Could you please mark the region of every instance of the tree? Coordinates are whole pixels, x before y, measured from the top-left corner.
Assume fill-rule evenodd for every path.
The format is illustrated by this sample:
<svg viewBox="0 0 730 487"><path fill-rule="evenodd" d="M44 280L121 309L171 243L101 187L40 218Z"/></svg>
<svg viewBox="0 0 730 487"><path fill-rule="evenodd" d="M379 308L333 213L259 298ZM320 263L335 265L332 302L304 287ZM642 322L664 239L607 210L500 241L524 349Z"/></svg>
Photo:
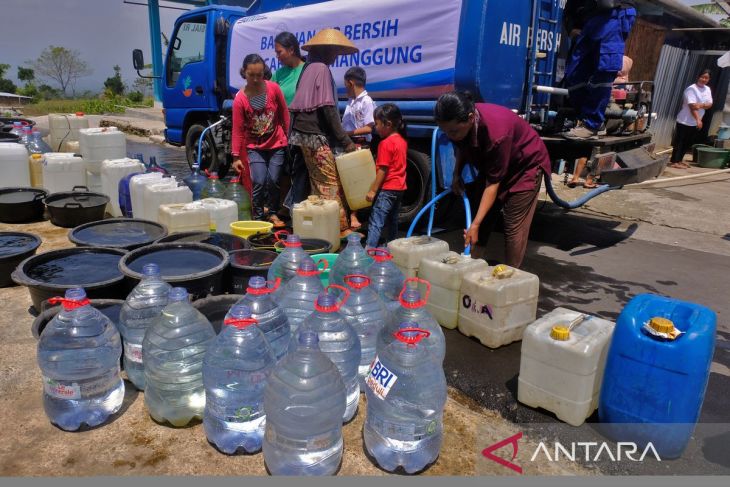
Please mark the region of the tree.
<svg viewBox="0 0 730 487"><path fill-rule="evenodd" d="M18 65L17 78L21 81L26 82L26 86L34 81L35 77L34 69L29 68L25 68Z"/></svg>
<svg viewBox="0 0 730 487"><path fill-rule="evenodd" d="M143 94L143 96L149 96L152 88L152 80L145 78L139 78L139 77L134 80L133 85L134 89L139 92Z"/></svg>
<svg viewBox="0 0 730 487"><path fill-rule="evenodd" d="M11 66L8 64L0 64L0 92L16 93L17 86L10 80L4 78L6 72Z"/></svg>
<svg viewBox="0 0 730 487"><path fill-rule="evenodd" d="M105 89L113 95L119 96L123 95L125 90L125 86L121 76L121 68L119 65L115 65L113 69L115 73L114 76L107 78L104 83Z"/></svg>
<svg viewBox="0 0 730 487"><path fill-rule="evenodd" d="M68 94L66 89L71 88L73 94L75 94L75 85L79 78L90 75L92 71L88 66L86 62L81 59L79 50L71 50L64 47L51 45L42 51L39 57L34 61L28 63L38 76L57 83L64 95Z"/></svg>

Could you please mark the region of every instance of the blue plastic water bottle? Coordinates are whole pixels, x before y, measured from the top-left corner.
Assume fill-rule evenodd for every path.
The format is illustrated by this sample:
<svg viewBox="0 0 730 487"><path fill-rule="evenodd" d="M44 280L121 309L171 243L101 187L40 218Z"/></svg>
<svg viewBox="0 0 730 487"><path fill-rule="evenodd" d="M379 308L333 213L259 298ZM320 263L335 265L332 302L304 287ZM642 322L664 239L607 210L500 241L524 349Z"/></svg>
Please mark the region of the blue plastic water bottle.
<svg viewBox="0 0 730 487"><path fill-rule="evenodd" d="M361 235L357 233L353 233L347 236L347 245L337 258L330 273L330 278L329 283L344 286L344 276L354 274L367 275L369 268L374 261L366 252L361 243Z"/></svg>
<svg viewBox="0 0 730 487"><path fill-rule="evenodd" d="M195 201L201 199L201 195L203 190L207 183L207 179L205 175L200 172L199 166L194 165L190 175L186 176L183 181L190 189L192 193L192 199Z"/></svg>
<svg viewBox="0 0 730 487"><path fill-rule="evenodd" d="M256 326L257 321L252 318L251 309L243 305L234 305L224 321L224 327L206 353L203 364L203 379L206 396L206 404L203 419L203 424L208 440L221 451L227 454L234 454L240 449L249 453L255 453L261 449L265 429L266 417L263 407L263 398L266 382L276 362L272 349L261 330Z"/></svg>
<svg viewBox="0 0 730 487"><path fill-rule="evenodd" d="M320 274L324 271L318 269L315 263L306 260L301 263L297 272L297 276L290 280L281 294L282 298L280 303L280 307L288 319L291 329L292 336L300 325L315 309L315 303L317 296L324 291L320 278ZM327 261L322 261L325 265Z"/></svg>
<svg viewBox="0 0 730 487"><path fill-rule="evenodd" d="M268 281L274 281L280 277L282 285L286 285L291 279L295 277L300 264L305 261L314 262L310 256L303 250L301 241L299 236L295 234L290 234L283 242L285 248L277 257L273 262L268 271ZM275 233L275 237L279 238L283 235L287 235L285 231L280 231Z"/></svg>
<svg viewBox="0 0 730 487"><path fill-rule="evenodd" d="M414 473L422 470L437 459L443 439L443 413L447 397L447 387L443 368L434 364L426 344L431 337L428 331L418 327L417 323L402 323L393 339L384 349L379 351L366 380L367 413L363 431L364 444L368 452L384 470L393 471L400 466L408 473Z"/></svg>
<svg viewBox="0 0 730 487"><path fill-rule="evenodd" d="M361 355L360 342L356 331L339 311L343 304L349 297L349 291L341 286L330 285L319 295L315 304L315 310L301 325L296 333L300 334L306 331L314 331L318 333L320 350L338 367L346 389L346 407L343 417L343 422L348 422L355 416L358 407L360 391L358 373L358 369ZM338 304L336 295L327 292L331 289L338 289L345 293ZM293 339L290 349L295 348L298 342L298 337Z"/></svg>
<svg viewBox="0 0 730 487"><path fill-rule="evenodd" d="M274 287L268 287L265 279L260 276L250 277L246 295L235 304L247 305L251 310L252 317L257 320L259 327L271 346L277 360L284 356L287 352L291 334L290 326L286 315L271 297L272 293L278 289L279 282L274 283Z"/></svg>
<svg viewBox="0 0 730 487"><path fill-rule="evenodd" d="M342 425L341 419L345 410L345 387L340 372L328 357L319 350L317 332L305 331L298 335L297 348L280 361L268 379L264 394L264 409L267 415L263 452L265 464L272 475L332 475L337 471L341 462L343 450Z"/></svg>
<svg viewBox="0 0 730 487"><path fill-rule="evenodd" d="M143 356L145 379L145 403L150 414L155 421L162 423L166 421L177 427L185 426L195 418L202 418L205 405L205 393L202 380L202 369L204 355L216 335L211 323L190 304L187 290L177 287L169 291L169 304L164 308L160 317L148 328L143 341Z"/></svg>
<svg viewBox="0 0 730 487"><path fill-rule="evenodd" d="M161 315L164 308L168 303L168 297L171 286L162 279L159 266L151 262L143 267L143 276L140 282L127 297L119 315L119 331L122 337L124 354L123 361L125 370L129 379L137 389L144 390L145 384L142 345L146 331Z"/></svg>
<svg viewBox="0 0 730 487"><path fill-rule="evenodd" d="M44 409L51 422L64 430L75 431L85 424L91 427L101 424L120 409L124 398L125 386L120 374L121 338L113 323L103 314L91 306L84 290L80 288L66 290L65 298L53 298L50 304L62 303L63 308L44 329L37 346L37 360L41 370L44 389L43 398Z"/></svg>

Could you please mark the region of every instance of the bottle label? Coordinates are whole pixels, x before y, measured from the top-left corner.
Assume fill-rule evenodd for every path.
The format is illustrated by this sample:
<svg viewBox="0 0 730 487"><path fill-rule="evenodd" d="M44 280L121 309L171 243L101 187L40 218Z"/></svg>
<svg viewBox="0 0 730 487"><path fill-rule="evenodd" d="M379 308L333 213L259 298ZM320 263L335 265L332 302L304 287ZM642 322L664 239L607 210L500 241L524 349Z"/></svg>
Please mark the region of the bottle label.
<svg viewBox="0 0 730 487"><path fill-rule="evenodd" d="M133 344L124 342L124 356L128 361L141 364L143 361L142 344Z"/></svg>
<svg viewBox="0 0 730 487"><path fill-rule="evenodd" d="M267 423L265 434L266 440L270 443L275 443L280 446L296 450L318 451L325 450L336 444L341 439L341 430L337 428L327 432L303 439L286 437L276 430L273 424Z"/></svg>
<svg viewBox="0 0 730 487"><path fill-rule="evenodd" d="M386 368L380 361L378 356L376 356L371 365L366 380L367 385L377 397L384 400L399 377Z"/></svg>
<svg viewBox="0 0 730 487"><path fill-rule="evenodd" d="M97 397L106 393L114 387L116 387L121 379L119 365L102 373L104 374L95 377L73 381L64 381L50 378L43 376L44 392L52 397L62 399L85 399Z"/></svg>
<svg viewBox="0 0 730 487"><path fill-rule="evenodd" d="M76 382L71 383L54 380L44 376L43 379L45 393L52 397L62 399L74 399L76 400L81 399L81 392L80 387Z"/></svg>
<svg viewBox="0 0 730 487"><path fill-rule="evenodd" d="M440 414L429 420L415 420L412 422L402 422L390 421L375 415L368 416L367 421L370 426L387 438L403 442L404 449L409 449L409 443L414 449L420 441L432 435L439 430L439 426L442 421L442 415Z"/></svg>
<svg viewBox="0 0 730 487"><path fill-rule="evenodd" d="M245 430L249 429L248 423L261 419L264 414L262 404L242 405L237 403L234 407L228 406L223 402L208 399L205 406L209 414L227 423L230 428L234 429ZM235 425L239 425L238 429Z"/></svg>

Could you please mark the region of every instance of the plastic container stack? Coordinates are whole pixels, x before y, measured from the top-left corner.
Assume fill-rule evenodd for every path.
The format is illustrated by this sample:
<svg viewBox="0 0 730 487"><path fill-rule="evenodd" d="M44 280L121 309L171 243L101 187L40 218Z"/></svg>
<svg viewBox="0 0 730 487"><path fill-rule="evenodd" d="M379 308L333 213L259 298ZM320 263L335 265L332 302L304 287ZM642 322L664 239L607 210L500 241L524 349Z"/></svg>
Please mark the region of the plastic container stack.
<svg viewBox="0 0 730 487"><path fill-rule="evenodd" d="M534 408L540 407L554 413L560 419L574 426L579 426L598 408L598 401L608 349L615 325L609 321L563 308L557 308L525 328L523 339L518 386L518 401Z"/></svg>
<svg viewBox="0 0 730 487"><path fill-rule="evenodd" d="M388 243L387 248L393 257L393 261L405 276L407 278L417 277L421 259L425 257L439 255L449 251L449 246L447 242L428 236L413 236L394 240Z"/></svg>
<svg viewBox="0 0 730 487"><path fill-rule="evenodd" d="M317 332L321 351L335 364L341 375L346 388L346 407L342 419L344 423L350 421L356 413L358 406L360 390L358 371L361 355L360 342L356 331L339 311L343 303L348 300L349 292L344 288L335 286L346 293L338 304L336 295L328 293L333 286L328 286L315 303L315 311L300 326L291 344L290 351L297 346L300 335L312 331Z"/></svg>
<svg viewBox="0 0 730 487"><path fill-rule="evenodd" d="M232 233L230 227L231 223L238 221L238 210L235 202L226 199L216 198L205 198L188 204L188 208L203 208L209 213L209 229L212 232L227 233Z"/></svg>
<svg viewBox="0 0 730 487"><path fill-rule="evenodd" d="M132 206L132 213L135 218L144 219L146 214L145 208L144 189L146 185L161 183L163 178L162 173L146 173L131 177L129 181L129 189Z"/></svg>
<svg viewBox="0 0 730 487"><path fill-rule="evenodd" d="M86 170L84 162L82 158L70 153L51 152L43 155L43 161L42 177L45 189L52 193L68 191L72 191L75 186L82 186L86 187Z"/></svg>
<svg viewBox="0 0 730 487"><path fill-rule="evenodd" d="M343 449L342 420L345 410L345 386L338 370L329 358L319 349L317 332L305 332L298 335L297 348L279 362L270 376L264 392L264 408L267 416L263 450L265 464L272 475L334 475L342 460Z"/></svg>
<svg viewBox="0 0 730 487"><path fill-rule="evenodd" d="M290 325L286 316L276 302L271 298L271 294L277 290L278 282L272 287L267 287L267 282L262 276L254 276L249 279L249 284L245 295L235 304L248 306L251 310L253 319L257 320L258 326L263 332L271 346L277 360L281 359L287 352L291 335Z"/></svg>
<svg viewBox="0 0 730 487"><path fill-rule="evenodd" d="M240 450L250 453L261 451L266 422L266 414L263 407L264 391L267 380L276 363L274 354L262 331L256 326L257 321L251 317L251 310L247 306L237 305L231 309L224 320L223 328L206 353L203 363L203 381L206 393L206 403L203 421L204 430L209 441L225 454L233 454Z"/></svg>
<svg viewBox="0 0 730 487"><path fill-rule="evenodd" d="M210 225L210 215L208 210L198 205L194 206L190 203L186 204L161 204L158 210L158 217L157 222L166 226L169 234L193 231L209 231Z"/></svg>
<svg viewBox="0 0 730 487"><path fill-rule="evenodd" d="M83 289L74 288L66 291L64 299L56 298L52 303L61 301L63 308L43 330L37 348L37 357L42 376L44 390L43 397L44 409L51 422L66 431L77 431L83 424L93 427L103 423L121 408L125 393L125 386L120 374L119 360L122 353L122 345L119 333L113 323L103 314L91 306Z"/></svg>
<svg viewBox="0 0 730 487"><path fill-rule="evenodd" d="M29 167L29 154L27 149L24 145L13 142L0 143L0 171L2 171L3 177L2 186L10 187L14 186L25 187L30 186L31 180L31 175Z"/></svg>
<svg viewBox="0 0 730 487"><path fill-rule="evenodd" d="M459 312L458 329L467 336L474 336L487 347L496 348L521 339L525 328L536 319L537 303L539 292L539 278L535 275L502 264L486 270L468 273L463 278L461 290L461 299L462 305Z"/></svg>
<svg viewBox="0 0 730 487"><path fill-rule="evenodd" d="M143 211L141 215L134 210L135 217L157 222L159 217L159 207L164 204L184 204L192 202L192 193L187 186L180 186L174 177L169 178L164 178L161 182L154 184L147 184L142 188L143 196Z"/></svg>
<svg viewBox="0 0 730 487"><path fill-rule="evenodd" d="M294 233L300 235L301 238L318 238L328 241L331 245L331 252L336 252L340 247L340 239L339 206L336 201L326 200L317 195L312 195L300 203L294 205L292 209L292 224Z"/></svg>
<svg viewBox="0 0 730 487"><path fill-rule="evenodd" d="M280 307L288 319L290 325L292 337L301 324L308 316L314 312L316 297L324 291L320 278L321 271L314 262L303 260L300 265L296 276L288 282L281 294Z"/></svg>
<svg viewBox="0 0 730 487"><path fill-rule="evenodd" d="M87 174L87 185L91 191L104 193L101 175L103 161L109 159L120 159L126 157L126 137L124 133L120 131L115 127L103 127L101 128L88 128L79 130L79 149L85 163ZM112 194L106 193L111 198Z"/></svg>
<svg viewBox="0 0 730 487"><path fill-rule="evenodd" d="M356 274L363 275L367 275L369 268L373 263L373 259L366 252L361 243L362 234L353 233L347 236L347 245L344 250L340 253L330 273L329 280L330 284L335 284L341 286L345 285L344 279L346 275L352 275Z"/></svg>
<svg viewBox="0 0 730 487"><path fill-rule="evenodd" d="M350 297L342 307L340 311L357 333L360 341L361 355L358 371L361 389L365 386L364 382L376 354L377 337L380 331L390 320L390 316L384 304L376 292L372 289L370 278L362 275L351 275L345 277L345 282L350 290Z"/></svg>
<svg viewBox="0 0 730 487"><path fill-rule="evenodd" d="M74 114L48 114L50 134L48 143L54 151L64 152L68 152L66 149L78 148L78 144L70 147L69 143L79 141L80 129L89 129L89 121L81 111ZM79 152L77 150L72 152Z"/></svg>
<svg viewBox="0 0 730 487"><path fill-rule="evenodd" d="M143 267L142 279L128 296L120 312L118 326L123 342L124 355L123 360L125 370L129 379L137 389L144 390L145 384L143 354L143 342L147 329L160 318L163 310L168 305L168 296L172 286L162 280L159 267L155 264L148 264Z"/></svg>
<svg viewBox="0 0 730 487"><path fill-rule="evenodd" d="M367 414L363 430L365 448L382 468L392 472L400 466L408 473L419 472L437 459L443 440L443 413L447 397L446 379L442 366L433 364L427 344L431 337L428 331L418 327L418 323L402 323L399 327L394 340L384 347L380 348L366 382Z"/></svg>
<svg viewBox="0 0 730 487"><path fill-rule="evenodd" d="M186 425L195 418L202 419L205 405L205 392L202 380L203 356L215 338L216 334L210 322L190 304L187 291L183 288L173 288L169 294L169 302L158 319L148 330L143 341L143 356L145 380L145 403L152 418L159 423L168 422L174 426L181 427Z"/></svg>
<svg viewBox="0 0 730 487"><path fill-rule="evenodd" d="M115 217L121 217L123 214L119 202L119 184L122 179L131 174L143 172L145 167L138 159L123 158L104 160L101 166L101 179L102 193L110 196L110 214Z"/></svg>

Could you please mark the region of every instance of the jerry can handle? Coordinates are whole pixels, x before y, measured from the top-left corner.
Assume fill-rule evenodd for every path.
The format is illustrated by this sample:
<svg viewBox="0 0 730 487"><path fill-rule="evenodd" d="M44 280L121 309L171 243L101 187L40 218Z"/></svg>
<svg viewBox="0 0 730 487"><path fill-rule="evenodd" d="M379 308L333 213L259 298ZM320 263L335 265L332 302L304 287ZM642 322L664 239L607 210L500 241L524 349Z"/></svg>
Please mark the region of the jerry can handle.
<svg viewBox="0 0 730 487"><path fill-rule="evenodd" d="M416 327L409 327L400 329L393 334L396 339L402 342L407 344L409 347L413 347L426 337L427 339L430 335L430 332L424 329Z"/></svg>

